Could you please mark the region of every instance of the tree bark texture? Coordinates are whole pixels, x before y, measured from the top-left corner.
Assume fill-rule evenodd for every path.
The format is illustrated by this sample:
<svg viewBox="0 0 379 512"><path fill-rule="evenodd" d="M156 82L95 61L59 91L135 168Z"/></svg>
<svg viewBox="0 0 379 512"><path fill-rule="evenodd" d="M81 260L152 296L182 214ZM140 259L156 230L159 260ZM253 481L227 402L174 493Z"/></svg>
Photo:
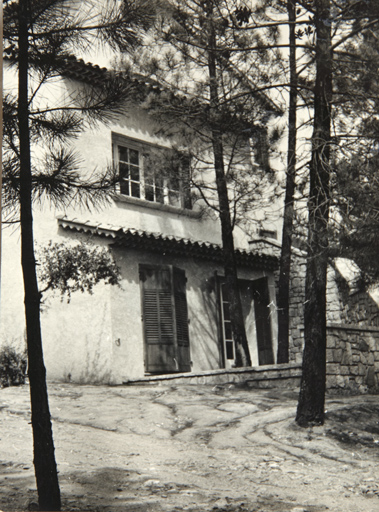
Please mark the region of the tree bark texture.
<svg viewBox="0 0 379 512"><path fill-rule="evenodd" d="M293 231L294 209L294 201L296 166L297 110L297 78L296 55L296 0L288 0L289 38L290 46L289 55L290 77L289 109L288 122L288 145L286 186L284 207L282 241L277 303L278 313L278 340L277 363L287 363L289 360L289 309L290 287L291 263L291 254Z"/></svg>
<svg viewBox="0 0 379 512"><path fill-rule="evenodd" d="M222 235L222 241L224 257L224 262L225 280L229 294L230 304L230 315L234 341L235 345L235 366L240 367L251 366L251 361L246 334L238 281L234 247L233 232L230 215L227 187L224 173L221 134L214 131L212 135L215 165L216 178L220 212L220 216Z"/></svg>
<svg viewBox="0 0 379 512"><path fill-rule="evenodd" d="M32 183L29 127L28 82L28 0L19 0L19 69L18 112L20 155L20 209L21 231L21 259L23 275L28 358L28 373L30 385L32 423L34 450L34 463L40 510L58 511L61 506L58 480L46 383L46 373L43 357L40 321L40 296L37 282L33 235L32 200Z"/></svg>
<svg viewBox="0 0 379 512"><path fill-rule="evenodd" d="M0 150L0 291L1 289L1 265L2 243L2 184L3 154ZM1 8L0 15L0 47L1 55L3 55L4 44L3 41L3 8ZM0 110L0 140L2 144L3 138L3 103ZM3 98L3 66L1 66L0 73L0 90L1 98ZM0 306L1 309L1 303Z"/></svg>
<svg viewBox="0 0 379 512"><path fill-rule="evenodd" d="M304 314L304 346L302 375L296 420L299 425L324 424L325 383L326 377L326 296L328 249L328 239L330 159L332 81L332 64L330 0L317 0L315 21L316 25L316 78L314 100L314 123L312 139L312 154L310 168L310 192L308 206L308 251Z"/></svg>
<svg viewBox="0 0 379 512"><path fill-rule="evenodd" d="M230 299L230 316L235 347L235 366L240 367L251 366L251 361L246 334L238 281L233 234L233 229L230 212L230 207L224 165L223 145L222 134L218 119L219 113L219 99L217 77L216 57L215 52L211 50L216 48L216 40L211 18L209 28L210 33L208 55L208 64L210 91L210 105L212 141L217 191L218 195L224 259L224 265L225 277ZM212 6L210 4L209 8L211 17Z"/></svg>

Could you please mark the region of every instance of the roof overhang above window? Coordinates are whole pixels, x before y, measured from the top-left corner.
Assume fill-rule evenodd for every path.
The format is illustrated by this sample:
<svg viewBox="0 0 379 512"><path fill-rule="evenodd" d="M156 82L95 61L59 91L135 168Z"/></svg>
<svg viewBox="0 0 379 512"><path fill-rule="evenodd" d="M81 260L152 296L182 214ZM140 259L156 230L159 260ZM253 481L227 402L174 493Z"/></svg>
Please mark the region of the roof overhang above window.
<svg viewBox="0 0 379 512"><path fill-rule="evenodd" d="M77 219L70 219L64 215L58 218L58 224L62 229L79 233L94 235L109 239L112 246L125 247L132 249L151 252L160 254L176 256L183 256L222 264L224 260L223 251L221 246L213 243L198 241L134 229L105 224L97 223L89 221L82 222ZM260 254L250 251L236 249L235 255L238 266L258 270L277 270L279 262L277 257L270 255Z"/></svg>

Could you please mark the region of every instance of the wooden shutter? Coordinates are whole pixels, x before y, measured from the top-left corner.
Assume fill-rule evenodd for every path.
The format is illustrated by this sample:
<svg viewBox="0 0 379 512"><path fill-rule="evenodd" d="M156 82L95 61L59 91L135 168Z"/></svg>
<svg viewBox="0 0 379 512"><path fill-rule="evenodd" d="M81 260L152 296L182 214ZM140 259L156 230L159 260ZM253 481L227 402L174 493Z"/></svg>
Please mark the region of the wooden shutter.
<svg viewBox="0 0 379 512"><path fill-rule="evenodd" d="M140 276L142 291L142 301L145 347L145 368L148 373L167 373L181 371L190 371L190 360L187 305L186 294L186 281L185 272L181 269L169 267L151 267L140 265Z"/></svg>
<svg viewBox="0 0 379 512"><path fill-rule="evenodd" d="M142 285L143 321L144 325L145 347L146 371L150 373L158 373L175 371L177 367L175 355L175 351L174 310L172 296L170 268L154 268L142 267L140 270L140 277Z"/></svg>
<svg viewBox="0 0 379 512"><path fill-rule="evenodd" d="M172 344L174 340L172 301L171 292L156 290L145 290L144 299L144 314L146 339L148 343L165 343Z"/></svg>
<svg viewBox="0 0 379 512"><path fill-rule="evenodd" d="M259 365L263 365L274 364L274 360L272 344L271 322L270 315L268 282L266 277L252 282L254 302L256 326Z"/></svg>

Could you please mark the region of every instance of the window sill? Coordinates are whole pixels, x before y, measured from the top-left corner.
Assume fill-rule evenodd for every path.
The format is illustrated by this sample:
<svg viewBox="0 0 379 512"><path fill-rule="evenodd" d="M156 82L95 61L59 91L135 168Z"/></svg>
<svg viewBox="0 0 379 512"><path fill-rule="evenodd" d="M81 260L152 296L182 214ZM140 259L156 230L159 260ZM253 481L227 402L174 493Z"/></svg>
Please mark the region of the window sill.
<svg viewBox="0 0 379 512"><path fill-rule="evenodd" d="M202 216L202 210L192 210L184 208L181 208L170 205L147 201L146 200L120 194L117 193L112 196L115 202L132 204L140 207L167 212L174 213L174 214L198 219Z"/></svg>

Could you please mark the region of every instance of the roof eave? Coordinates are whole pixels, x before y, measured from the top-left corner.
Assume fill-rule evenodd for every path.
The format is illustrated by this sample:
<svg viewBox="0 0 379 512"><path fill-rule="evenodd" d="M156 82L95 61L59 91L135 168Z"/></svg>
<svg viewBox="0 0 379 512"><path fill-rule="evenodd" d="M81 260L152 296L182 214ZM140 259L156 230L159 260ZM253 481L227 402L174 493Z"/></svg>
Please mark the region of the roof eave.
<svg viewBox="0 0 379 512"><path fill-rule="evenodd" d="M222 247L216 244L206 242L192 241L187 239L135 230L120 228L116 228L106 224L94 224L89 222L81 222L63 217L58 217L58 223L61 228L79 233L95 235L101 237L106 238L111 240L111 245L115 247L126 247L132 249L153 252L157 254L192 258L205 261L211 261L219 264L223 264L224 258ZM236 249L235 254L237 266L249 268L256 270L268 270L275 271L278 267L278 258L271 255L257 254L250 251Z"/></svg>

